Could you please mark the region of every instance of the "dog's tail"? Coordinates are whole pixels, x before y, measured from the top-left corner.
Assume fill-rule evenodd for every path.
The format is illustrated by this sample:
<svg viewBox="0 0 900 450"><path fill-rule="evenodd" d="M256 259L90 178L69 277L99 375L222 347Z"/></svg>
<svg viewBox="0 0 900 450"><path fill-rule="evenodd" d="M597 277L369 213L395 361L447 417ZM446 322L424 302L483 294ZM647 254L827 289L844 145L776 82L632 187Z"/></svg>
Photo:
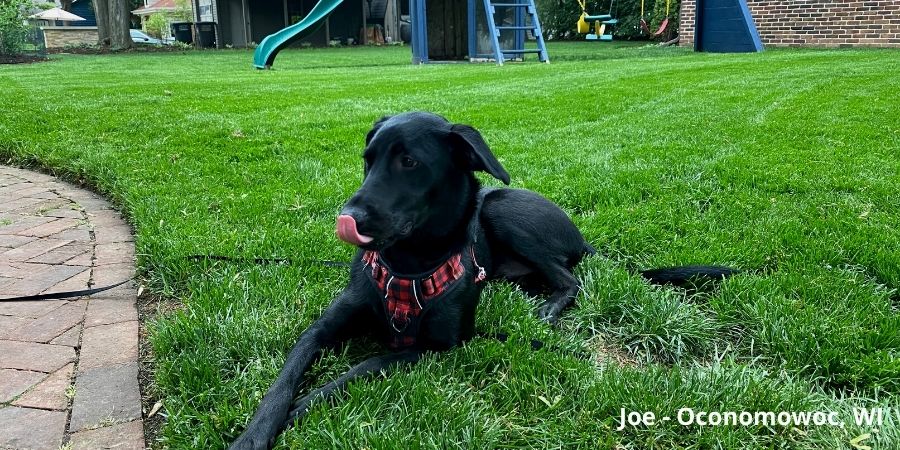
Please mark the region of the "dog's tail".
<svg viewBox="0 0 900 450"><path fill-rule="evenodd" d="M710 265L690 265L642 270L637 271L639 274L653 284L669 284L677 286L686 286L701 284L707 281L721 280L727 277L740 273L740 270L726 266ZM588 242L584 240L582 251L583 256L592 256L597 254L597 250Z"/></svg>
<svg viewBox="0 0 900 450"><path fill-rule="evenodd" d="M707 265L691 265L689 266L683 266L643 270L639 271L640 275L654 284L671 284L677 286L681 286L699 283L712 280L720 280L741 272L737 269L724 266Z"/></svg>

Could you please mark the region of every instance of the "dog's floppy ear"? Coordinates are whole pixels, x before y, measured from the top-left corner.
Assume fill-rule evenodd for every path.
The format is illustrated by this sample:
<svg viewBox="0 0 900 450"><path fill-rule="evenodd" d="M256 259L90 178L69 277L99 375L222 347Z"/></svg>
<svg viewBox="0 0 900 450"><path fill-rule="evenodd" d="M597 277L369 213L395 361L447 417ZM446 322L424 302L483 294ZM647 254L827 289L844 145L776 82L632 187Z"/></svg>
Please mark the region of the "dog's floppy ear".
<svg viewBox="0 0 900 450"><path fill-rule="evenodd" d="M383 116L374 123L372 128L367 134L365 140L365 144L368 145L377 132L385 122L393 116Z"/></svg>
<svg viewBox="0 0 900 450"><path fill-rule="evenodd" d="M462 161L470 170L487 172L499 180L508 185L510 182L510 176L492 153L487 144L479 132L474 128L470 126L461 124L453 124L450 130L449 137L451 145Z"/></svg>

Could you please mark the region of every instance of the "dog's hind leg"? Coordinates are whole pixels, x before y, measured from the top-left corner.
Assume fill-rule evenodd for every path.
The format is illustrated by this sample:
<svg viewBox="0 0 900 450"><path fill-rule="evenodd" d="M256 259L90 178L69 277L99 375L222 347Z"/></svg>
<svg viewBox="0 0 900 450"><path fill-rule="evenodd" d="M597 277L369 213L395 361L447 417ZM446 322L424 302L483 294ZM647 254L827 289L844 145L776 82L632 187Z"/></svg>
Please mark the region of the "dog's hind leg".
<svg viewBox="0 0 900 450"><path fill-rule="evenodd" d="M556 323L560 317L563 311L573 303L580 289L579 283L570 270L562 266L550 263L550 267L539 267L543 275L551 287L552 292L547 300L538 309L538 318L550 324Z"/></svg>
<svg viewBox="0 0 900 450"><path fill-rule="evenodd" d="M337 390L343 389L349 382L357 378L369 376L379 372L386 374L400 366L415 363L421 358L421 352L417 350L410 350L373 357L362 362L352 368L333 381L296 400L293 405L288 417L283 426L285 428L292 426L295 421L303 418L306 414L314 401L328 397Z"/></svg>
<svg viewBox="0 0 900 450"><path fill-rule="evenodd" d="M541 319L551 323L556 322L565 308L572 304L579 290L579 285L571 270L587 255L596 252L585 240L571 219L555 204L533 192L513 189L502 189L489 192L484 199L480 219L497 261L496 275L518 283L530 291L550 290L551 294L539 309L538 314ZM513 270L521 266L531 271Z"/></svg>

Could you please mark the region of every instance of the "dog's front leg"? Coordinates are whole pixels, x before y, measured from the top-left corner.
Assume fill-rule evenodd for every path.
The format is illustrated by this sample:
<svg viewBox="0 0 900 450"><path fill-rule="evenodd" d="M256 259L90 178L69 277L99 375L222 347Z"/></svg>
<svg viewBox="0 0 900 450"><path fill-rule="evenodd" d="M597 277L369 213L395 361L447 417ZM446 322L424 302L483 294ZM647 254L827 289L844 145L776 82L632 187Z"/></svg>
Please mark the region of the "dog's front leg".
<svg viewBox="0 0 900 450"><path fill-rule="evenodd" d="M357 298L349 287L337 298L333 301L320 318L301 334L300 338L291 350L278 377L263 398L258 409L244 432L229 448L236 450L255 449L267 449L272 446L286 419L303 374L320 354L323 348L334 345L337 337L345 337L354 318L358 316L365 303L363 299Z"/></svg>
<svg viewBox="0 0 900 450"><path fill-rule="evenodd" d="M368 376L379 372L386 375L399 366L418 362L422 354L420 350L410 350L401 352L382 355L370 358L356 365L333 381L311 392L293 403L293 407L283 428L286 428L293 425L295 421L304 417L314 401L330 396L334 391L342 389L351 381L357 378Z"/></svg>

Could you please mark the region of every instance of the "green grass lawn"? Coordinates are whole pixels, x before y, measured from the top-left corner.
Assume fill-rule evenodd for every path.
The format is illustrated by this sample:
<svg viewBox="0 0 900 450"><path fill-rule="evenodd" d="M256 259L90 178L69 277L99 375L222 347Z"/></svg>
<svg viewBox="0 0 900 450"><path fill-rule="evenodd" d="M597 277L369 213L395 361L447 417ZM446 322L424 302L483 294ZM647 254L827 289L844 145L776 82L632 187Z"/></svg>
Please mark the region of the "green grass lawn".
<svg viewBox="0 0 900 450"><path fill-rule="evenodd" d="M184 256L196 254L348 260L354 250L334 237L334 216L361 181L363 137L374 120L386 114L424 108L479 128L518 187L536 190L564 207L601 254L579 266L585 294L555 329L534 319L536 300L503 283L491 284L481 299L478 330L511 334L510 343L476 339L453 351L430 355L410 370L356 384L334 401L319 403L301 427L287 431L278 445L299 448L742 448L851 448L851 439L871 433L860 445L900 449L897 409L900 405L900 229L900 51L780 51L735 55L697 54L684 50L576 43L551 45L552 64L410 66L408 47L286 51L278 58L275 71L252 71L250 51L94 56L62 55L47 63L0 68L0 157L86 182L114 200L136 227L140 269L148 289L184 307L169 307L148 325L156 363L154 390L165 405L161 445L176 448L219 448L239 435L296 339L347 281L346 269L307 264L288 266L190 262ZM682 406L701 411L838 411L847 426L680 426L673 418ZM726 264L747 270L714 289L695 293L646 285L632 269L691 263ZM307 386L322 384L380 348L356 340L314 366ZM616 431L622 408L673 416L671 422ZM852 420L853 407L890 407L882 426L856 426ZM533 352L527 342L541 338L553 348Z"/></svg>

